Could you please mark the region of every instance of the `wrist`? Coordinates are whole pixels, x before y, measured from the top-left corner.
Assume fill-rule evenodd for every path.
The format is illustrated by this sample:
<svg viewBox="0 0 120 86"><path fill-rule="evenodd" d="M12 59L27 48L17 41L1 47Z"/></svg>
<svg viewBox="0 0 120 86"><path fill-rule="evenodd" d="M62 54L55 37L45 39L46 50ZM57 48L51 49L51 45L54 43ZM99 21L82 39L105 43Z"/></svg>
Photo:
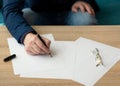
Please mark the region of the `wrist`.
<svg viewBox="0 0 120 86"><path fill-rule="evenodd" d="M21 44L24 44L24 40L27 34L31 33L36 34L38 33L35 31L29 31L25 33L24 33L21 38L20 41Z"/></svg>
<svg viewBox="0 0 120 86"><path fill-rule="evenodd" d="M26 34L23 40L23 44L25 45L27 41L28 42L33 36L37 35L31 32L30 32Z"/></svg>

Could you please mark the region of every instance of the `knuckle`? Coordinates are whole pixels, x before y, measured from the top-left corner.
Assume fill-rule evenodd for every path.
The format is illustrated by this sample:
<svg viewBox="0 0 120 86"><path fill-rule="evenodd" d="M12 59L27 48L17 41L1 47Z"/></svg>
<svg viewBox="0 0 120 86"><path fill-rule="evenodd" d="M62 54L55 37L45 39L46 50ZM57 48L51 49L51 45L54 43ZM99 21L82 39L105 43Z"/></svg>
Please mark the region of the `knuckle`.
<svg viewBox="0 0 120 86"><path fill-rule="evenodd" d="M36 40L37 40L37 35L34 35L31 39L32 42Z"/></svg>
<svg viewBox="0 0 120 86"><path fill-rule="evenodd" d="M51 42L50 40L46 40L47 45L48 43L52 43Z"/></svg>
<svg viewBox="0 0 120 86"><path fill-rule="evenodd" d="M37 37L35 36L34 36L31 41L35 41Z"/></svg>
<svg viewBox="0 0 120 86"><path fill-rule="evenodd" d="M43 46L43 44L38 45L40 46L41 49Z"/></svg>

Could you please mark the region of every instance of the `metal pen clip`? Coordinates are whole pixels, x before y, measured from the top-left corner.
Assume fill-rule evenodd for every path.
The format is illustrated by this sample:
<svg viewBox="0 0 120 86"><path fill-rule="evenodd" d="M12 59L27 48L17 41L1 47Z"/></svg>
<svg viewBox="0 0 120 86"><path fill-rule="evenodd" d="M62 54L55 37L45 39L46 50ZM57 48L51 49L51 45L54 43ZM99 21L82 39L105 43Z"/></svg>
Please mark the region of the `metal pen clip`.
<svg viewBox="0 0 120 86"><path fill-rule="evenodd" d="M99 52L98 48L94 48L96 49L91 52L96 56L95 61L97 62L96 66L97 68L100 64L103 65L103 63L102 58Z"/></svg>

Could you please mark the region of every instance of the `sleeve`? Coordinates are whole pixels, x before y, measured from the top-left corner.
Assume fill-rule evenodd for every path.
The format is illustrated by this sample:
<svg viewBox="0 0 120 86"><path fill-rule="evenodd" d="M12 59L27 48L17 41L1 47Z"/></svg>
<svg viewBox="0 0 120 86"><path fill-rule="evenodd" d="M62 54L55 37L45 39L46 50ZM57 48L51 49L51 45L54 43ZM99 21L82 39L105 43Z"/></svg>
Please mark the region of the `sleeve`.
<svg viewBox="0 0 120 86"><path fill-rule="evenodd" d="M15 39L20 43L23 43L24 38L26 34L30 32L35 33L37 33L27 22L24 18L23 16L22 9L24 5L25 1L23 0L3 0L3 6L2 11L5 24L12 36L16 38Z"/></svg>

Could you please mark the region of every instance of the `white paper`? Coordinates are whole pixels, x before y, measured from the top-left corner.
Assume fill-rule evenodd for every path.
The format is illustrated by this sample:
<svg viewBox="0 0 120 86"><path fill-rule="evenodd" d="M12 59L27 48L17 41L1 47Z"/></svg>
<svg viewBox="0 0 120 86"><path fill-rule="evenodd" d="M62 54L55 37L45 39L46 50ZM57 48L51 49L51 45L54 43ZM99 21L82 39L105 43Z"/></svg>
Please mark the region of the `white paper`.
<svg viewBox="0 0 120 86"><path fill-rule="evenodd" d="M51 49L53 57L51 58L50 59L49 55L42 55L34 56L28 55L24 49L24 46L17 43L17 41L13 38L8 39L9 49L10 47L10 53L13 54L15 53L17 56L16 58L12 60L13 66L14 74L18 74L22 77L35 78L46 78L65 79L71 79L78 82L83 84L87 86L92 86L112 67L115 63L119 61L120 57L120 49L109 46L95 41L84 38L80 38L76 41L75 42L67 41L54 41L54 39L52 35L47 35L47 39L48 38L52 41L51 45ZM95 56L94 56L92 52L95 48L99 48L98 49L103 61L103 66L101 65L97 67L96 66Z"/></svg>
<svg viewBox="0 0 120 86"><path fill-rule="evenodd" d="M42 71L38 72L28 73L20 74L20 77L33 78L47 78L60 79L68 79L66 80L71 79L72 75L72 72L70 72L74 70L68 68L62 67L64 68L58 68L50 70Z"/></svg>
<svg viewBox="0 0 120 86"><path fill-rule="evenodd" d="M117 56L120 56L120 49L116 48L100 43L90 40L83 38L81 38L76 41L76 61L74 67L75 72L74 70L73 80L74 80L87 86L92 86L108 71L118 60L119 62L119 57ZM99 52L102 58L104 66L101 65L97 67L96 66L95 56L93 55L92 50L96 49L94 48L98 48L99 50Z"/></svg>
<svg viewBox="0 0 120 86"><path fill-rule="evenodd" d="M70 66L70 64L72 64L74 57L73 59L74 55L74 49L73 51L74 47L72 46L74 46L73 42L55 42L51 44L51 49L53 57L52 58L48 56L50 55L42 55L34 56L28 55L24 49L24 46L17 43L18 42L14 39L8 39L9 46L10 48L11 54L15 53L17 55L16 59L12 60L14 72L14 74L19 74L28 73L35 72L40 71L38 72L43 71L57 68L58 69L62 68L66 68Z"/></svg>
<svg viewBox="0 0 120 86"><path fill-rule="evenodd" d="M40 35L42 36L50 40L52 41L50 42L54 42L55 40L53 34L43 34L45 35Z"/></svg>
<svg viewBox="0 0 120 86"><path fill-rule="evenodd" d="M28 56L25 50L23 45L17 43L17 41L13 38L8 38L8 43L10 50L10 54L16 54L17 56L17 58L12 60L12 62L14 74L20 74L20 70L21 71L25 70L21 68L25 67L22 65L22 66L20 65L27 61L29 64L33 64L32 63L30 60L33 58L27 58L29 55ZM45 34L41 36L48 38L50 40L52 41L50 42L54 42L54 38L52 34ZM25 62L24 60L25 57ZM27 70L27 67L26 68Z"/></svg>
<svg viewBox="0 0 120 86"><path fill-rule="evenodd" d="M63 67L59 68L61 67L57 68L59 67L55 67L52 69L46 70L36 71L38 72L25 73L21 73L20 75L21 77L34 78L47 78L62 79L71 79L72 75L73 71L72 73L73 69L73 66L75 58L74 59L75 53L75 47L74 42L70 41L55 41L55 44L58 44L57 47L60 46L62 46L58 48L60 49L60 48L62 49L58 51L58 52L60 56L61 58L61 56L65 58L63 58L57 62L55 63L58 64L58 62L66 60ZM62 55L62 52L64 52L64 55Z"/></svg>

